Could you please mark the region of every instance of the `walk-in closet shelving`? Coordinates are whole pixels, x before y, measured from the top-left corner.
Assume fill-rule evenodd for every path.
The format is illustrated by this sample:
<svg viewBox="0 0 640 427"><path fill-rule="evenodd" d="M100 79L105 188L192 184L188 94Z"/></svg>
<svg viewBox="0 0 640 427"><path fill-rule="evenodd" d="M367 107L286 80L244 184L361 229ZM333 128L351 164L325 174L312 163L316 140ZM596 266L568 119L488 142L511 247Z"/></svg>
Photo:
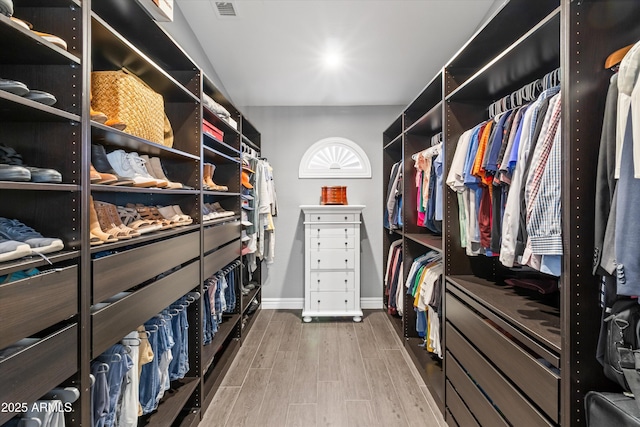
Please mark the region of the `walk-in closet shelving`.
<svg viewBox="0 0 640 427"><path fill-rule="evenodd" d="M0 209L1 217L16 218L46 235L63 239L65 248L44 258L32 257L0 263L0 276L34 268L44 271L38 275L0 285L1 338L0 375L8 386L0 392L2 402L34 402L56 386L77 386L81 396L66 415L68 426L90 425L90 361L185 294L196 292L203 295L203 280L240 257L240 140L249 141L259 154L260 134L222 95L178 45L135 2L116 0L103 1L51 0L44 6L38 0L17 1L14 16L34 24L34 29L58 35L69 43L65 51L0 14L0 32L3 36L0 77L22 81L30 87L55 94L57 102L51 107L2 91L0 101L3 141L21 154L26 164L60 170L63 183L0 182L3 203ZM155 411L140 418L139 425L160 426L196 426L241 344L243 320L251 301L243 300L236 280L238 301L234 312L226 316L210 347L202 347L203 300L198 298L188 305L190 369L183 379L174 381ZM171 148L89 120L90 72L118 70L125 67L162 96L174 138ZM176 205L193 218L193 224L145 234L136 238L89 247L88 240L90 195L94 200L117 204ZM122 150L160 158L168 178L185 186L178 189L139 188L89 184L91 145L104 147L105 151ZM216 183L229 186L228 191L202 190L203 163L216 163ZM205 92L229 110L239 129L216 116L200 100ZM203 222L202 204L217 202L236 215ZM203 117L225 132L221 140L202 134ZM24 345L11 353L5 348L26 337ZM18 414L2 412L0 424ZM259 299L259 285L246 298Z"/></svg>
<svg viewBox="0 0 640 427"><path fill-rule="evenodd" d="M0 348L4 349L0 362L0 376L3 381L0 402L32 402L63 382L78 380L79 318L79 282L78 278L80 250L80 190L82 181L78 168L82 139L80 120L82 89L81 57L82 15L71 1L58 1L36 8L33 2L24 2L16 6L14 16L31 23L40 31L57 31L62 37L79 41L69 42L68 52L49 42L5 16L0 16L0 32L2 36L0 59L0 74L1 78L21 81L31 89L47 91L57 98L55 105L49 106L6 92L0 94L2 112L2 143L21 155L26 165L57 169L62 175L62 184L0 181L0 217L18 220L46 235L61 238L64 244L64 250L49 255L49 262L36 255L0 264L0 277L36 267L42 274L0 284ZM4 423L15 415L15 405L0 413L0 423ZM5 348L19 341L21 347Z"/></svg>
<svg viewBox="0 0 640 427"><path fill-rule="evenodd" d="M562 99L562 184L563 262L559 293L544 298L503 285L506 277L520 274L518 269L507 269L494 257L468 257L461 244L456 194L445 188L443 240L446 290L444 294L443 341L445 352L443 384L444 394L432 393L444 399L442 410L449 425L557 425L578 426L585 425L583 396L590 390L606 390L611 388L595 358L600 316L597 279L591 275L593 243L594 182L605 97L611 72L603 67L608 54L640 40L640 4L631 0L578 1L554 0L531 3L519 0L512 0L505 3L444 67L442 100L434 98L433 111L442 106L446 161L445 177L450 166L458 140L463 132L488 119L487 109L491 103L561 67ZM411 220L404 213L405 271L417 245L439 249L430 238L409 229ZM429 114L419 115L409 106L404 113L404 131L419 130ZM388 130L399 127L397 119L383 135L385 159L389 158L388 149L400 140L397 132L391 137ZM401 148L395 148L397 155L411 156L411 136L404 134ZM390 244L398 235L386 234L383 251L386 257ZM404 185L405 211L411 198L410 190ZM421 95L414 101L426 106ZM390 162L385 164L384 174L388 174Z"/></svg>
<svg viewBox="0 0 640 427"><path fill-rule="evenodd" d="M389 247L394 240L402 239L402 248L403 275L399 279L398 287L402 287L402 292L406 294L405 285L411 265L415 259L432 250L441 252L443 244L441 235L418 224L417 189L415 183L415 160L412 156L417 155L431 146L432 137L436 136L442 131L443 115L443 92L442 73L438 73L406 108L400 120L396 120L383 135L385 158L385 193L388 185L390 167L397 162L401 162L403 176L402 183L403 201L402 210L403 226L401 230L395 230L384 239L384 256L386 261L389 251ZM437 356L430 353L424 348L424 341L416 331L416 313L413 306L414 298L410 295L405 295L403 300L402 317L391 316L392 321L425 382L438 405L444 408L444 376L441 362Z"/></svg>
<svg viewBox="0 0 640 427"><path fill-rule="evenodd" d="M525 295L503 285L506 274L517 274L502 267L496 257L468 257L461 246L458 216L459 207L455 194L447 188L445 192L446 218L445 268L446 280L445 307L445 370L447 389L457 394L445 395L446 405L454 420L460 421L470 414L475 415L482 426L493 417L484 418L456 404L456 398L466 401L459 394L466 383L455 368L460 367L469 375L508 422L532 425L551 425L560 423L560 375L555 372L560 356L560 313L556 300L546 301ZM451 163L461 133L488 119L488 105L560 67L560 8L557 0L555 5L548 2L535 10L543 16L530 27L519 26L515 33L506 33L505 38L514 41L505 47L489 51L475 62L476 67L461 69L455 57L445 68L445 138L447 142L447 166ZM513 20L523 19L529 9L523 2L511 1L497 15L510 14ZM491 21L475 36L481 39L497 30L497 21ZM465 48L458 55L465 56L476 55ZM449 363L454 374L448 375Z"/></svg>

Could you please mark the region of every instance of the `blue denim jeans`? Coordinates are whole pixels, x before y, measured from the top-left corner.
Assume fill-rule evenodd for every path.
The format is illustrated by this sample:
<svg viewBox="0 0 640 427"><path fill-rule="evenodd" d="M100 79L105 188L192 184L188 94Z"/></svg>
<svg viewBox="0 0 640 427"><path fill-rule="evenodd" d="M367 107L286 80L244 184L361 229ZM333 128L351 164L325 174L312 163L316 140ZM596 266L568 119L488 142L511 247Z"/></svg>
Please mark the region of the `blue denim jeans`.
<svg viewBox="0 0 640 427"><path fill-rule="evenodd" d="M90 366L91 372L95 379L94 383L91 389L91 427L103 427L109 408L109 389L107 381L107 373L108 365L98 361L93 361Z"/></svg>
<svg viewBox="0 0 640 427"><path fill-rule="evenodd" d="M109 402L107 414L104 420L104 427L112 427L114 423L116 411L116 407L118 403L122 387L123 381L127 372L132 368L133 362L126 349L122 344L115 344L100 355L97 360L108 365L109 369L106 374L109 393Z"/></svg>
<svg viewBox="0 0 640 427"><path fill-rule="evenodd" d="M185 306L178 308L179 312L171 319L171 327L175 344L171 351L173 358L169 366L169 374L170 380L175 380L183 378L189 370L188 361L188 325L187 312Z"/></svg>
<svg viewBox="0 0 640 427"><path fill-rule="evenodd" d="M146 364L142 365L139 393L140 402L143 414L147 414L155 410L157 404L156 400L160 387L159 361L160 357L159 349L160 331L160 320L155 318L145 322L145 329L150 332L149 337L149 343L154 356L152 361Z"/></svg>

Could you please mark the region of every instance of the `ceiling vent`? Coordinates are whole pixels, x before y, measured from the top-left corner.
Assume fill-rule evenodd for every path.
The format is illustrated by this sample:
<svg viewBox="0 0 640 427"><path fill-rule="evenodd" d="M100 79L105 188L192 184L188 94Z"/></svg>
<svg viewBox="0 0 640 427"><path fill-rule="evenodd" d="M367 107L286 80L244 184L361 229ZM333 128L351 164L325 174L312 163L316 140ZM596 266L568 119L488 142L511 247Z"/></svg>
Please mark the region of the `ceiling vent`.
<svg viewBox="0 0 640 427"><path fill-rule="evenodd" d="M235 6L233 2L229 2L215 1L215 8L217 13L219 17L227 18L230 17L236 17L237 15Z"/></svg>

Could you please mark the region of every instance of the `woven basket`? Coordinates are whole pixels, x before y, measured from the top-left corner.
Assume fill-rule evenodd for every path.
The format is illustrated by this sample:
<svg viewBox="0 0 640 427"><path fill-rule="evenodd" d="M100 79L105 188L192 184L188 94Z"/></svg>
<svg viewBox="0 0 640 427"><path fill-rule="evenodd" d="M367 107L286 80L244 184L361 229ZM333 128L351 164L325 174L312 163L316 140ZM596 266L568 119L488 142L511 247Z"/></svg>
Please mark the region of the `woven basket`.
<svg viewBox="0 0 640 427"><path fill-rule="evenodd" d="M92 72L91 84L92 98L92 106L94 110L103 112L111 119L115 119L128 125L124 131L130 134L165 146L165 137L167 130L171 131L171 127L164 113L164 102L163 97L148 86L138 77L126 70L117 71L100 71ZM171 132L171 138L167 138L172 144L173 140Z"/></svg>

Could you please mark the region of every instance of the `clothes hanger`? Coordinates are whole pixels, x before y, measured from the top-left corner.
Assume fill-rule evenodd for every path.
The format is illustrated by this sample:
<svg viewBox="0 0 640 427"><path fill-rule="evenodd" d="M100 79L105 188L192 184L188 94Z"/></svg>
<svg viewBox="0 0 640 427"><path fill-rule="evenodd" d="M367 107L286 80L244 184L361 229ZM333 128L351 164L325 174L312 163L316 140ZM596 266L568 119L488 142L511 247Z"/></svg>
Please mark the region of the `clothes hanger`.
<svg viewBox="0 0 640 427"><path fill-rule="evenodd" d="M605 61L604 68L607 69L611 69L619 65L623 59L629 51L635 44L631 44L615 51L608 56Z"/></svg>
<svg viewBox="0 0 640 427"><path fill-rule="evenodd" d="M43 396L43 399L50 400L60 400L64 403L73 403L80 397L80 393L78 389L74 387L65 387L63 388L55 388L50 391Z"/></svg>

